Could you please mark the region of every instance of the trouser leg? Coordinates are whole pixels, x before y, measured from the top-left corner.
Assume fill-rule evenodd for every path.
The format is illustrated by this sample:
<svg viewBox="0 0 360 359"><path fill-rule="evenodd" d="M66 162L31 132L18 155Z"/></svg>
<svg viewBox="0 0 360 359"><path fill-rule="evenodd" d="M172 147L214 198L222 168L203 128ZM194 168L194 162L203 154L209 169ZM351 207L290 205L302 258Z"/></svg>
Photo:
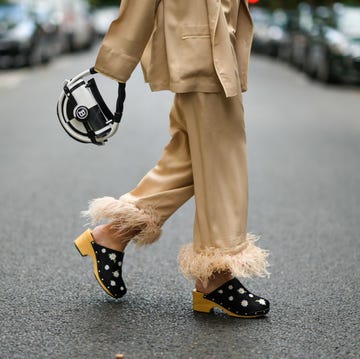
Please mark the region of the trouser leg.
<svg viewBox="0 0 360 359"><path fill-rule="evenodd" d="M165 148L161 158L155 167L147 173L134 190L127 194L142 208L149 206L155 208L160 218L160 222L163 223L183 204L194 195L192 160L190 154L188 133L185 125L184 116L179 99L179 95L176 94L170 116L170 132L171 138L169 143Z"/></svg>
<svg viewBox="0 0 360 359"><path fill-rule="evenodd" d="M190 93L179 95L181 108L184 112L193 168L194 187L196 206L196 213L194 227L194 241L183 248L180 253L179 258L180 268L186 276L206 282L209 277L215 272L229 271L234 275L244 277L267 274L266 267L266 260L267 252L254 245L255 236L247 233L248 193L248 182L246 144L246 136L241 95L227 99L223 94Z"/></svg>
<svg viewBox="0 0 360 359"><path fill-rule="evenodd" d="M170 132L171 138L169 143L164 150L161 158L155 167L149 171L133 190L117 199L107 197L95 199L90 203L89 210L83 214L90 218L94 224L102 220L110 220L112 225L122 236L129 234L138 233L132 240L139 245L149 244L157 240L161 234L161 226L172 214L194 194L192 167L187 132L184 120L184 114L179 103L179 96L176 94L170 116Z"/></svg>

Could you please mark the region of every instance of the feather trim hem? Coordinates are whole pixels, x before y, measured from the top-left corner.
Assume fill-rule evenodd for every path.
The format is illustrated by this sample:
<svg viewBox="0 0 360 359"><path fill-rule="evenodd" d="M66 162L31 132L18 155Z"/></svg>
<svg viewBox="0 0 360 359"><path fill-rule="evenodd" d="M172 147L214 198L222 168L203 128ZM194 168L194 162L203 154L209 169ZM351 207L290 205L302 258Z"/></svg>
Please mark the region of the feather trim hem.
<svg viewBox="0 0 360 359"><path fill-rule="evenodd" d="M92 225L98 224L102 221L110 221L110 231L116 236L131 240L138 246L151 244L158 240L161 235L161 231L160 218L155 209L151 207L138 207L130 196L125 195L117 199L110 197L104 197L95 199L89 202L89 206L88 210L82 212L82 216L90 220Z"/></svg>
<svg viewBox="0 0 360 359"><path fill-rule="evenodd" d="M190 279L199 280L206 286L208 281L214 273L223 272L229 272L235 277L252 277L256 276L261 277L268 277L270 273L265 269L269 265L266 259L270 252L255 246L254 242L258 239L254 234L247 234L247 243L240 245L241 249L238 253L232 249L231 251L219 248L211 247L205 249L199 252L195 251L192 243L185 245L180 251L178 258L180 269L184 276Z"/></svg>

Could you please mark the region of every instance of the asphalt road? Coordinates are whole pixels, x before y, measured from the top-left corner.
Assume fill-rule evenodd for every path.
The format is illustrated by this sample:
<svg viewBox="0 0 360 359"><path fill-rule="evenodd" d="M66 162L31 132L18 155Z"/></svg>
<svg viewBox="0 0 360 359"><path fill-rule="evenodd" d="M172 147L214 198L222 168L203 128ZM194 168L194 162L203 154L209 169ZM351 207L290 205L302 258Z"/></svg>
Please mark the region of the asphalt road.
<svg viewBox="0 0 360 359"><path fill-rule="evenodd" d="M155 358L359 358L359 337L360 129L360 88L325 86L311 82L287 66L261 58L253 58L250 77L250 90L245 96L250 188L249 231L261 235L259 245L270 250L271 279L244 280L244 284L254 292L269 298L272 305L270 314L262 320L239 320L222 314L212 315L194 313L191 308L191 284L179 274L176 259L179 247L192 240L193 206L191 200L166 223L161 241L143 250L128 249L125 259L125 278L129 293L119 301L106 297L93 278L91 260L80 257L73 245L73 239L84 230L84 222L79 215L91 198L106 195L119 196L131 189L156 162L169 138L167 126L172 97L170 93L151 94L138 70L128 84L125 117L118 133L104 148L81 144L67 137L57 122L55 104L63 80L92 65L95 57L95 51L61 58L49 66L31 71L26 69L0 73L0 172L1 227L0 272L1 276L0 303L0 358L32 358L101 359L114 358L116 353L124 353L126 359ZM110 79L101 82L105 97L114 103L116 86Z"/></svg>

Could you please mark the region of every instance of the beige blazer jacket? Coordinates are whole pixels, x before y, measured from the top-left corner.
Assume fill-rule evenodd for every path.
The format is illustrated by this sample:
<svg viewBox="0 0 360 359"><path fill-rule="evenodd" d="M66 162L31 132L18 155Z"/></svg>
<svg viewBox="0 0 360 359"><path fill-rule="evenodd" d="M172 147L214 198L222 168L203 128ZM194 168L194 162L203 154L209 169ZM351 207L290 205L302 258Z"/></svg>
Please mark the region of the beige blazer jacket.
<svg viewBox="0 0 360 359"><path fill-rule="evenodd" d="M236 96L239 92L247 90L247 81L250 52L253 35L253 25L247 2L247 0L237 0L240 4L236 31L229 36L229 31L224 14L221 10L221 0L122 0L118 18L112 22L100 48L95 65L95 70L120 82L126 82L137 65L141 61L145 79L150 84L152 91L170 90L176 93L193 92L220 92L222 88L227 97Z"/></svg>

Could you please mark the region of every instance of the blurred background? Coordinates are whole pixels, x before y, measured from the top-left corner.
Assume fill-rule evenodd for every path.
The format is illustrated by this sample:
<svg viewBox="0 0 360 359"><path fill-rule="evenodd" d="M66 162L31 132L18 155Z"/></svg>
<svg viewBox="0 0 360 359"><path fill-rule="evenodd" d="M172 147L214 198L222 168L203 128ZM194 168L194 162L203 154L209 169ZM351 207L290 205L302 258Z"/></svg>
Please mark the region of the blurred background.
<svg viewBox="0 0 360 359"><path fill-rule="evenodd" d="M111 2L112 6L107 6L106 1L101 2L80 0L0 0L0 62L2 68L25 66L31 66L48 63L63 53L74 52L90 48L96 40L96 35L103 36L111 20L116 17L118 10L118 2Z"/></svg>
<svg viewBox="0 0 360 359"><path fill-rule="evenodd" d="M321 0L315 1L281 0L249 0L255 25L255 36L252 52L272 57L280 61L290 64L310 77L326 83L341 83L345 82L360 83L360 2L351 0L339 2ZM3 69L47 64L62 54L88 49L105 34L110 22L118 13L119 0L0 0L0 67Z"/></svg>
<svg viewBox="0 0 360 359"><path fill-rule="evenodd" d="M249 0L253 3L252 12L255 25L254 52L267 55L292 65L309 76L325 83L348 82L360 83L360 10L359 1L345 1L341 2L327 1L313 1L301 2L294 0Z"/></svg>

